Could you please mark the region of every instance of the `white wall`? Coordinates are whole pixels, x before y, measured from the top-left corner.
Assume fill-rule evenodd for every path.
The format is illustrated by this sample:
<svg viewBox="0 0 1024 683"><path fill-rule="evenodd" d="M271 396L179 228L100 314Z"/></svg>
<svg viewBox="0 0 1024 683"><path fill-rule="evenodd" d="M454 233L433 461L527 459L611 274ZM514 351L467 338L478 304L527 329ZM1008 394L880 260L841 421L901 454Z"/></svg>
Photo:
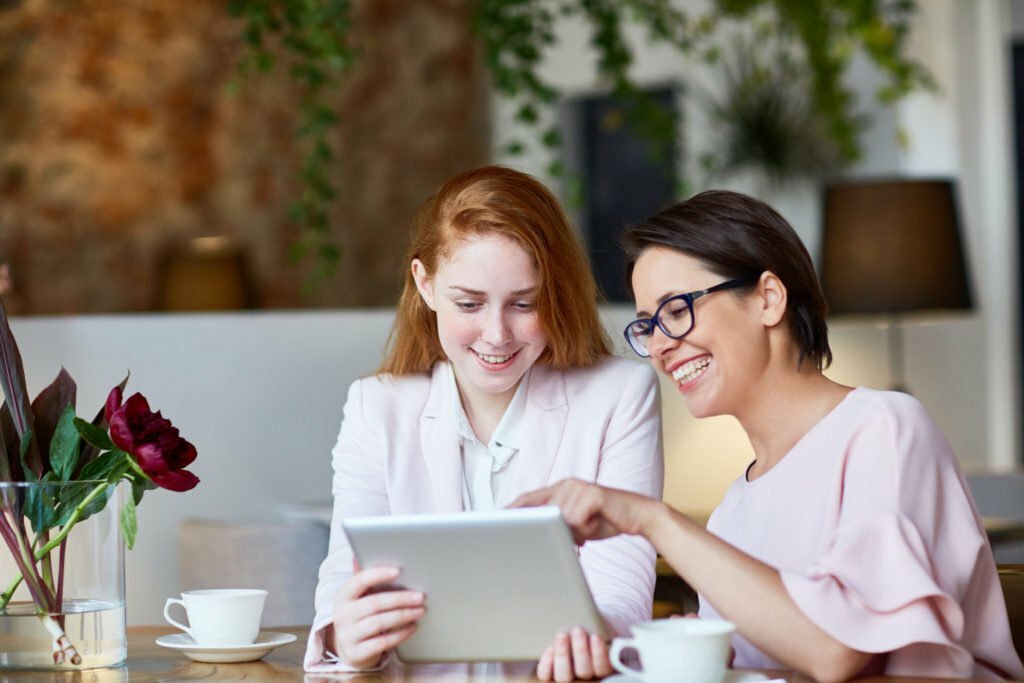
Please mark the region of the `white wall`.
<svg viewBox="0 0 1024 683"><path fill-rule="evenodd" d="M159 623L164 598L179 591L174 543L177 526L187 516L239 522L277 519L282 503L330 500L329 452L338 430L346 388L352 380L375 370L392 318L391 310L334 313L286 313L195 316L171 315L15 319L11 324L22 353L30 390L33 395L54 378L62 363L79 384L78 413L90 416L102 406L108 392L131 370L128 392L141 391L197 448L200 455L192 468L202 481L198 487L184 494L158 490L148 493L139 509L139 535L135 549L127 554L128 623ZM225 567L226 584L230 582L231 568Z"/></svg>

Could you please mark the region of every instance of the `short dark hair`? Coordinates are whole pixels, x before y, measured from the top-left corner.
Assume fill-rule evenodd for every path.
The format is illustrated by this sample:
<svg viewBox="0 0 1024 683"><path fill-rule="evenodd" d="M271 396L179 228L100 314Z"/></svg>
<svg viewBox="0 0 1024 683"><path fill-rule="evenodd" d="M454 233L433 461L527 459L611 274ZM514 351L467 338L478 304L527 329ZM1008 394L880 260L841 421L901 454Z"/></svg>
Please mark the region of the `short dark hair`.
<svg viewBox="0 0 1024 683"><path fill-rule="evenodd" d="M791 331L800 348L799 364L809 358L820 371L832 363L832 354L828 340L826 319L828 308L811 259L802 241L787 221L766 203L743 194L720 189L701 193L667 208L627 229L620 240L626 252L626 287L633 297L632 276L637 260L643 252L652 247L664 247L676 250L701 261L712 271L726 278L746 278L756 281L764 271L771 271L780 278L788 291L787 314Z"/></svg>

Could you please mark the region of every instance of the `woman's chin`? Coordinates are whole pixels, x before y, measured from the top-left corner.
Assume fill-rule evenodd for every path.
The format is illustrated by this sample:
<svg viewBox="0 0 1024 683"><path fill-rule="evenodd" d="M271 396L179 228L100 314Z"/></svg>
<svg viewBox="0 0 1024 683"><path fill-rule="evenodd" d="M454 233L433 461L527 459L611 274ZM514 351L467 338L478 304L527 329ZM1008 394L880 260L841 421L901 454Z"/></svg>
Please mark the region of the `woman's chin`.
<svg viewBox="0 0 1024 683"><path fill-rule="evenodd" d="M706 392L698 391L680 391L689 413L695 418L700 419L722 415L724 411L720 409Z"/></svg>

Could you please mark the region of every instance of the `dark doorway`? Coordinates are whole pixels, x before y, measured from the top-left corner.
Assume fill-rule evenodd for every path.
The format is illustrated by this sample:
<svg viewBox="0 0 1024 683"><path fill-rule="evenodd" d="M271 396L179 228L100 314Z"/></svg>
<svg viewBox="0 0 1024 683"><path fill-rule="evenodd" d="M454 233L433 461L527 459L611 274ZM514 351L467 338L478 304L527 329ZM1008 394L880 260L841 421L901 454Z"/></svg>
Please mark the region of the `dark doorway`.
<svg viewBox="0 0 1024 683"><path fill-rule="evenodd" d="M569 165L582 181L582 196L579 210L580 226L587 244L598 285L609 302L625 302L629 300L624 283L624 257L617 241L623 228L670 204L676 198L678 149L676 144L669 149L652 150L650 141L629 127L623 106L608 96L585 96L569 100L566 107ZM672 112L677 112L677 88L661 87L646 92L656 105Z"/></svg>
<svg viewBox="0 0 1024 683"><path fill-rule="evenodd" d="M1017 280L1014 284L1018 291L1018 321L1024 321L1024 293L1021 288L1021 273L1024 268L1024 41L1014 41L1012 48L1013 112L1016 179L1015 177L1018 248L1018 257ZM1020 386L1024 387L1024 347L1021 343L1020 329L1012 331L1017 342L1019 359ZM1018 463L1021 456L1017 453Z"/></svg>

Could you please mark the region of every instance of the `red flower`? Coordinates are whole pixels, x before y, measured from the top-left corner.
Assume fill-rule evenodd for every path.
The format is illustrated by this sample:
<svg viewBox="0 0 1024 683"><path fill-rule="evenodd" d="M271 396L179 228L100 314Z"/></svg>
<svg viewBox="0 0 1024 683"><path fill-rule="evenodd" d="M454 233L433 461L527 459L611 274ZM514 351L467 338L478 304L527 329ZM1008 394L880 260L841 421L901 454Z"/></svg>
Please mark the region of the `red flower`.
<svg viewBox="0 0 1024 683"><path fill-rule="evenodd" d="M160 487L175 491L186 491L195 487L200 481L194 474L183 469L195 460L197 452L194 446L179 435L179 430L159 413L152 412L146 399L140 393L135 393L122 404L122 390L116 386L109 394L105 407L105 416L109 425L111 439L117 447L131 454L143 471Z"/></svg>

